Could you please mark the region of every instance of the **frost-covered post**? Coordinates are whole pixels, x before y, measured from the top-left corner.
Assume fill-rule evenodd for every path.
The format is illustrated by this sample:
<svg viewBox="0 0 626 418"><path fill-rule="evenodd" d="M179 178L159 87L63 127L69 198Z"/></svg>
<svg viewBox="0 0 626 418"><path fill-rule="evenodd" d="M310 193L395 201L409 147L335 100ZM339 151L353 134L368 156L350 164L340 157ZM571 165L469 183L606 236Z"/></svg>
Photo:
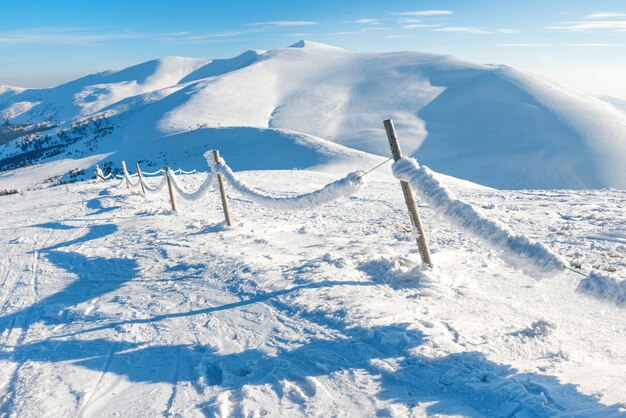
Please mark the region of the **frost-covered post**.
<svg viewBox="0 0 626 418"><path fill-rule="evenodd" d="M226 224L229 226L232 226L232 222L231 215L226 193L223 177L218 173L217 176L221 198ZM213 150L215 160L216 164L220 164L221 160L220 155L218 150Z"/></svg>
<svg viewBox="0 0 626 418"><path fill-rule="evenodd" d="M169 192L172 211L177 212L177 205L175 196L171 179L170 178L170 168L166 166L165 172L166 170L166 178Z"/></svg>
<svg viewBox="0 0 626 418"><path fill-rule="evenodd" d="M143 182L143 175L139 165L137 161L136 163L136 168L138 176L139 182L141 186L143 194L146 195L146 191Z"/></svg>
<svg viewBox="0 0 626 418"><path fill-rule="evenodd" d="M412 223L418 233L417 242L418 247L422 261L428 264L428 266L432 268L433 266L424 230L422 226L420 217L414 195L408 182L401 181L401 186ZM390 119L384 121L384 125L394 160L396 161L402 158L402 152L400 146L392 120Z"/></svg>
<svg viewBox="0 0 626 418"><path fill-rule="evenodd" d="M126 186L126 188L130 188L130 185L128 179L128 174L125 162L123 159L121 163L122 165L124 179Z"/></svg>
<svg viewBox="0 0 626 418"><path fill-rule="evenodd" d="M96 170L95 170L97 178L99 178L104 181L105 180L106 180L102 171L98 164L96 164Z"/></svg>

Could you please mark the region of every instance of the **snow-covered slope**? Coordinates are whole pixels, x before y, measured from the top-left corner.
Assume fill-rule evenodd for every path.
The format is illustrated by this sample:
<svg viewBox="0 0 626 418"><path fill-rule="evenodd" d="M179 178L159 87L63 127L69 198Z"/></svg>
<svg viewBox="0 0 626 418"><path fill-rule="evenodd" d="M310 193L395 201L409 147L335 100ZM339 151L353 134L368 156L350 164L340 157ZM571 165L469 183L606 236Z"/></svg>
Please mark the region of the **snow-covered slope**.
<svg viewBox="0 0 626 418"><path fill-rule="evenodd" d="M118 71L109 71L86 76L50 89L27 89L5 101L0 114L0 118L16 123L33 122L48 122L63 123L73 119L90 115L103 109L128 97L156 90L177 84L185 76L205 64L208 60L179 57L165 57L147 62ZM14 110L17 105L25 110L18 113Z"/></svg>
<svg viewBox="0 0 626 418"><path fill-rule="evenodd" d="M212 190L198 202L179 201L179 214L170 213L167 191L145 197L139 191L116 187L118 181L80 183L0 197L0 415L24 417L125 416L302 417L306 416L391 417L621 417L626 413L625 306L578 292L582 277L566 271L543 280L529 276L503 262L500 253L459 232L429 208L420 206L436 269L430 272L421 267L398 182L375 173L358 194L303 213L268 210L238 195L227 184L235 225L225 229L219 195ZM575 264L626 278L625 191L502 191L456 187L456 194L517 231L543 242ZM297 171L249 171L237 174L249 184L277 195L312 191L337 178L336 174ZM204 175L178 177L188 190L195 190Z"/></svg>
<svg viewBox="0 0 626 418"><path fill-rule="evenodd" d="M104 112L114 126L98 147L78 142L71 149L74 156L85 157L90 153L124 152L133 143L205 128L242 127L282 129L319 137L355 149L380 155L389 155L382 119L393 118L404 150L437 171L497 188L626 188L626 114L596 99L574 93L508 67L472 64L452 57L411 52L377 53L356 53L323 44L302 41L289 47L265 52L250 51L229 60L160 59L117 72L94 75L49 90L28 90L11 96L0 104L0 113L11 123L40 121L51 118L67 127L69 122L94 116L94 112ZM13 156L20 152L17 145L8 145L2 153ZM156 162L160 159L147 147L143 159ZM177 148L184 149L186 142L178 141ZM110 161L120 160L114 153Z"/></svg>

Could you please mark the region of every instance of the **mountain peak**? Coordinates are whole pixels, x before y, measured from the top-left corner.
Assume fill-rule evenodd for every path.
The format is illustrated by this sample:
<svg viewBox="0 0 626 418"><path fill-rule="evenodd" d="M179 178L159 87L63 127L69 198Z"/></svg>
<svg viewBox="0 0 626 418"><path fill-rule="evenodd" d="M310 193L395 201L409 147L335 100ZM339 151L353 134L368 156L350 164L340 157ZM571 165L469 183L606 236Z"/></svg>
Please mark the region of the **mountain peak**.
<svg viewBox="0 0 626 418"><path fill-rule="evenodd" d="M305 40L299 40L299 41L289 46L288 48L324 48L341 49L341 48L334 46L322 43Z"/></svg>

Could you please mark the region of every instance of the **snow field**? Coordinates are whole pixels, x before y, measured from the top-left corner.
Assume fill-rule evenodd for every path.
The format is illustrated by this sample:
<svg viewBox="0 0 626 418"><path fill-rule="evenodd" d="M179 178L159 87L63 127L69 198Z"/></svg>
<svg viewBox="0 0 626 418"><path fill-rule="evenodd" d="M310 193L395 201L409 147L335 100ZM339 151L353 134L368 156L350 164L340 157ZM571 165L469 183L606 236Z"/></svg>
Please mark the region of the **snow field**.
<svg viewBox="0 0 626 418"><path fill-rule="evenodd" d="M166 193L142 196L138 188L130 190L90 182L2 197L0 212L0 304L0 411L21 416L70 415L289 416L424 416L620 416L626 400L623 311L617 306L576 292L580 278L567 272L540 281L502 262L497 251L484 248L473 237L461 234L427 206L420 206L436 266L432 271L422 270L397 181L377 175L356 196L307 211L272 211L235 194L230 199L236 226L224 228L218 194L210 189L199 203L182 203L178 214L170 213ZM624 192L502 191L451 186L459 197L532 239L546 243L568 259L599 270L626 271L621 243L594 237L614 235L624 226ZM337 176L314 171L240 172L241 180L273 193L304 193L329 183ZM186 190L196 190L206 175L188 175L177 179Z"/></svg>

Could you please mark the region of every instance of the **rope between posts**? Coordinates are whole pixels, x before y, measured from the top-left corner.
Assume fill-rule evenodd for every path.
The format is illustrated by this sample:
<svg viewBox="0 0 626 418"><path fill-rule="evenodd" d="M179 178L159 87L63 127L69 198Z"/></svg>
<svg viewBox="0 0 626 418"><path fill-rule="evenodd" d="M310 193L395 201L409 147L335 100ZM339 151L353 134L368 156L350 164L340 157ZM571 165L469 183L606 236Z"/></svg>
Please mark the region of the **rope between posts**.
<svg viewBox="0 0 626 418"><path fill-rule="evenodd" d="M393 157L391 157L387 159L374 167L360 174L359 178L360 178L370 173L379 168L385 164L393 159Z"/></svg>
<svg viewBox="0 0 626 418"><path fill-rule="evenodd" d="M255 189L249 186L237 178L230 167L222 160L219 164L213 161L209 153L204 155L212 170L227 180L230 186L234 188L237 192L252 201L265 207L280 210L302 210L324 205L340 198L352 195L361 189L364 183L360 172L353 172L342 178L328 184L320 189L304 194L288 197L279 197L270 195Z"/></svg>
<svg viewBox="0 0 626 418"><path fill-rule="evenodd" d="M563 268L567 270L571 271L584 277L588 277L589 275L590 274L586 274L578 270L572 268L565 265L563 265Z"/></svg>
<svg viewBox="0 0 626 418"><path fill-rule="evenodd" d="M223 159L218 165L208 153L205 157L211 170L203 173L208 175L195 191L191 192L186 190L177 178L176 173L189 174L200 173L195 169L187 171L181 169L171 170L165 170L161 169L155 172L141 173L145 175L156 175L163 173L162 181L156 186L149 186L140 175L135 183L130 178L138 176L138 173L130 174L126 171L121 175L114 175L115 177L123 180L120 185L128 184L131 188L140 184L144 186L145 190L152 193L156 193L162 190L167 182L168 175L173 187L180 196L187 200L196 201L204 195L216 180L216 174L220 174L236 191L251 200L263 206L275 209L291 210L312 208L326 204L343 197L355 194L364 184L363 177L377 169L393 159L389 158L373 167L364 171L353 172L314 191L289 197L280 197L259 191L239 180Z"/></svg>
<svg viewBox="0 0 626 418"><path fill-rule="evenodd" d="M168 170L170 171L165 175L169 175L173 186L180 196L187 200L193 201L197 200L206 194L206 193L211 187L214 182L216 177L214 172L208 173L208 175L205 179L200 185L196 191L192 192L187 192L180 184L176 176L172 170Z"/></svg>

